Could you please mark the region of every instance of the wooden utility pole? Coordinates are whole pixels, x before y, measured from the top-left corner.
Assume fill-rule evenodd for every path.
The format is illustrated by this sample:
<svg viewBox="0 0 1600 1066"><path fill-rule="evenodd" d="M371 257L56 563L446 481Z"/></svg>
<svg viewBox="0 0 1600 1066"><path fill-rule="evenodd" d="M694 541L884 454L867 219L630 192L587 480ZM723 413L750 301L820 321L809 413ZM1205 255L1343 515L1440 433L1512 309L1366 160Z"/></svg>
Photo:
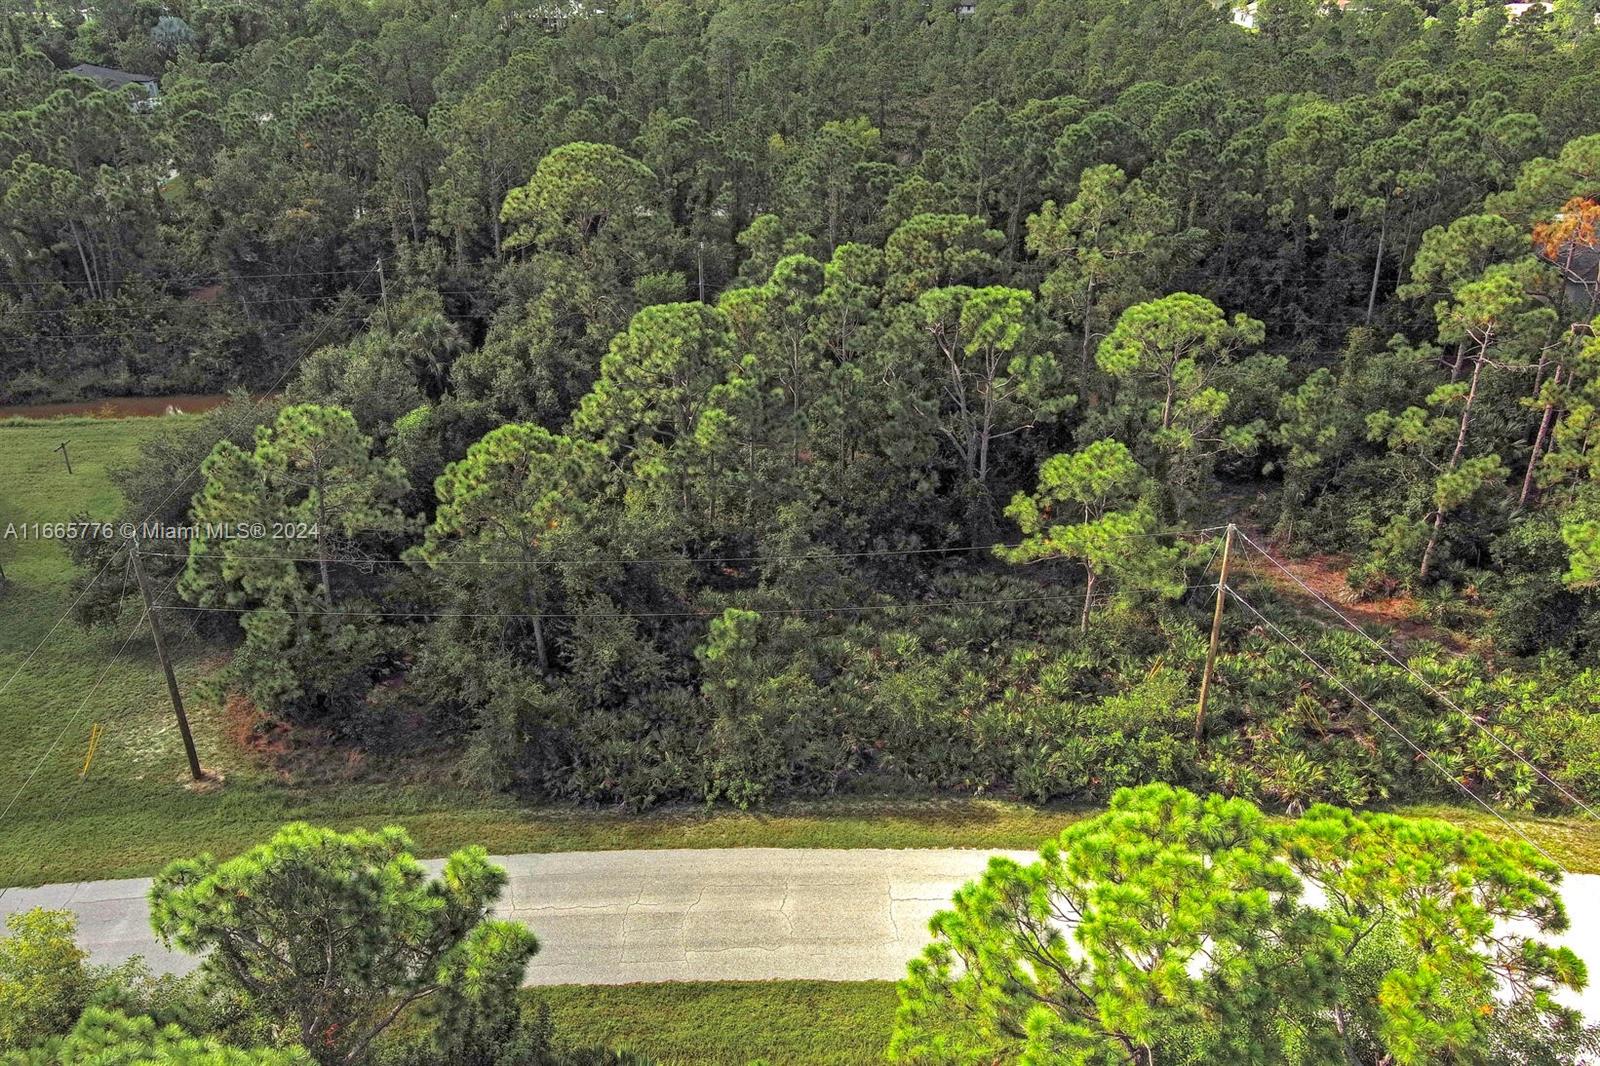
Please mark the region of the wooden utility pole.
<svg viewBox="0 0 1600 1066"><path fill-rule="evenodd" d="M135 576L144 600L157 654L164 672L167 686L184 746L192 778L197 782L205 780L197 755L192 735L175 676L166 648L155 604L141 564L139 541L135 540L130 544L130 556Z"/></svg>
<svg viewBox="0 0 1600 1066"><path fill-rule="evenodd" d="M1195 722L1194 737L1197 744L1202 743L1205 716L1218 646L1229 573L1231 551L1236 527L1231 522L1226 528L1221 560L1220 571L1208 650L1201 682Z"/></svg>
<svg viewBox="0 0 1600 1066"><path fill-rule="evenodd" d="M386 327L387 331L392 335L394 331L387 296L386 281L382 256L376 259L376 267L380 281L380 292Z"/></svg>
<svg viewBox="0 0 1600 1066"><path fill-rule="evenodd" d="M68 447L69 442L64 440L54 449L62 454L66 466L66 470L69 475L73 474Z"/></svg>

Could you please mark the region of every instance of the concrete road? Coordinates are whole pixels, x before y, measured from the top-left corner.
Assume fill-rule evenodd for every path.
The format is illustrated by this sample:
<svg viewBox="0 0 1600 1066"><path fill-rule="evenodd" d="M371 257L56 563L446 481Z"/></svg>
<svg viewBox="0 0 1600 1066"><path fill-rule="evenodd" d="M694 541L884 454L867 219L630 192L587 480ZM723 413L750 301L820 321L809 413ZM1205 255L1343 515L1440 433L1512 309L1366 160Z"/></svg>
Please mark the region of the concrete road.
<svg viewBox="0 0 1600 1066"><path fill-rule="evenodd" d="M575 852L494 857L510 877L496 914L521 920L535 930L542 947L527 971L528 984L613 984L665 980L896 979L927 940L927 920L948 902L955 889L981 872L991 852L978 850L721 849ZM183 972L194 967L193 957L165 951L150 931L146 903L149 878L4 889L0 894L0 916L38 906L67 908L79 916L79 941L95 962L113 963L141 954L157 972ZM1032 852L1011 852L1026 862Z"/></svg>
<svg viewBox="0 0 1600 1066"><path fill-rule="evenodd" d="M582 852L496 857L509 873L509 886L496 912L531 925L543 946L526 973L530 984L612 984L669 980L896 979L928 939L926 924L959 885L979 874L991 852L972 850L721 849ZM158 971L179 972L192 968L193 958L164 951L149 930L146 903L148 878L7 889L0 893L0 915L37 906L65 907L79 916L79 939L95 962L115 962L140 954ZM1573 928L1561 939L1585 959L1600 982L1600 875L1569 875L1562 885ZM1592 1020L1600 1020L1600 987L1567 998ZM1034 853L1007 852L1026 862Z"/></svg>

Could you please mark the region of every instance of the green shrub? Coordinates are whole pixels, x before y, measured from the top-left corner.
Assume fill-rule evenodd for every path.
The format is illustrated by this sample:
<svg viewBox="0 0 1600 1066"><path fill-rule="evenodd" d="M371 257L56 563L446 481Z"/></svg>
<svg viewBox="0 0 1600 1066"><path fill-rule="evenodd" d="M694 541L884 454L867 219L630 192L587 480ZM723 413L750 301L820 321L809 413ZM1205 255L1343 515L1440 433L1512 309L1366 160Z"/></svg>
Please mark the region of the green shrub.
<svg viewBox="0 0 1600 1066"><path fill-rule="evenodd" d="M148 1016L131 1016L95 1006L86 1009L70 1032L8 1059L8 1066L312 1066L313 1059L301 1048L276 1049L231 1047L211 1037L193 1036L174 1024L161 1025Z"/></svg>
<svg viewBox="0 0 1600 1066"><path fill-rule="evenodd" d="M85 962L87 955L75 943L76 918L68 911L37 908L8 916L5 925L10 934L0 939L0 1050L27 1048L71 1028L84 1006L91 984Z"/></svg>

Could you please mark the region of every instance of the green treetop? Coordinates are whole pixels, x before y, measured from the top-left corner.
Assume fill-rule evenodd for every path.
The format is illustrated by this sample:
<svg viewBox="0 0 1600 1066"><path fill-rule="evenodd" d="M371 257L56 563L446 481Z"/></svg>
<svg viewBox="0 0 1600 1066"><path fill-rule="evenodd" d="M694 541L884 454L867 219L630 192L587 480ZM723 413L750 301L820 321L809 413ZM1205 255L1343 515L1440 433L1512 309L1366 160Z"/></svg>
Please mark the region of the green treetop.
<svg viewBox="0 0 1600 1066"><path fill-rule="evenodd" d="M93 1005L86 1009L69 1033L7 1059L8 1066L312 1066L317 1060L300 1048L247 1048L227 1046L214 1038L191 1035L175 1024L159 1024L148 1016L132 1016Z"/></svg>
<svg viewBox="0 0 1600 1066"><path fill-rule="evenodd" d="M1160 281L1169 275L1185 244L1194 242L1199 233L1175 233L1176 213L1175 207L1112 164L1090 167L1080 176L1077 196L1059 209L1054 201L1047 201L1038 213L1027 220L1027 248L1053 267L1040 289L1049 305L1063 309L1070 319L1080 324L1080 361L1087 367L1093 337L1102 334L1112 320L1131 304L1155 294Z"/></svg>
<svg viewBox="0 0 1600 1066"><path fill-rule="evenodd" d="M393 1026L420 1013L433 1017L440 1061L461 1061L462 1050L492 1031L509 1031L517 1016L516 994L524 966L537 950L537 940L522 924L487 918L506 881L505 871L489 863L481 846L451 854L439 879L430 881L401 828L343 833L295 822L282 828L270 841L223 863L208 855L173 862L155 880L150 891L151 923L164 944L203 955L202 969L209 979L238 994L277 1025L279 1042L304 1046L322 1066L360 1062L375 1039Z"/></svg>
<svg viewBox="0 0 1600 1066"><path fill-rule="evenodd" d="M1551 1000L1554 990L1583 987L1585 970L1569 949L1550 947L1538 938L1567 926L1555 888L1560 871L1529 846L1497 842L1443 823L1317 806L1290 826L1275 826L1251 803L1153 785L1117 793L1107 813L1070 826L1029 865L998 857L931 922L934 940L904 978L890 1057L908 1063L1021 1063L1030 1066L1155 1066L1159 1064L1423 1064L1569 1061L1579 1038L1578 1015Z"/></svg>
<svg viewBox="0 0 1600 1066"><path fill-rule="evenodd" d="M1096 365L1118 383L1115 405L1137 440L1149 442L1141 458L1159 472L1175 497L1193 492L1218 452L1246 452L1254 447L1261 424L1228 425L1223 421L1230 402L1221 369L1241 347L1260 345L1265 330L1261 322L1237 313L1231 320L1209 299L1190 293L1176 293L1127 308L1095 351Z"/></svg>
<svg viewBox="0 0 1600 1066"><path fill-rule="evenodd" d="M1184 583L1176 562L1177 549L1160 546L1151 536L1160 530L1150 499L1156 486L1120 441L1104 438L1074 453L1054 455L1042 465L1035 494L1018 493L1004 512L1020 526L1024 538L1017 547L996 549L1001 557L1020 564L1065 557L1081 562L1085 570L1085 590L1080 625L1086 630L1097 586L1106 577L1150 587L1168 596L1180 595Z"/></svg>
<svg viewBox="0 0 1600 1066"><path fill-rule="evenodd" d="M418 555L429 565L449 571L447 564L474 561L497 566L470 566L448 575L477 611L497 604L516 617L497 627L502 640L527 620L531 628L535 653L542 669L549 669L551 660L543 616L557 583L551 567L540 560L552 545L568 545L567 550L582 550L582 524L601 482L602 448L592 443L557 435L531 424L510 424L497 428L469 448L466 457L449 465L436 482L438 508ZM522 566L501 566L520 561Z"/></svg>
<svg viewBox="0 0 1600 1066"><path fill-rule="evenodd" d="M359 672L373 653L370 627L350 625L339 613L341 583L335 581L334 564L362 539L400 532L407 524L397 505L410 487L397 462L373 455L371 442L344 408L305 403L282 408L271 425L258 427L253 448L248 452L228 441L217 444L201 466L202 487L194 498L192 515L201 533L190 542L188 562L178 587L185 598L200 605L244 608L246 652L235 664L252 695L269 708L279 708L307 691L325 693L340 686L335 679ZM222 527L247 531L241 535L224 535Z"/></svg>

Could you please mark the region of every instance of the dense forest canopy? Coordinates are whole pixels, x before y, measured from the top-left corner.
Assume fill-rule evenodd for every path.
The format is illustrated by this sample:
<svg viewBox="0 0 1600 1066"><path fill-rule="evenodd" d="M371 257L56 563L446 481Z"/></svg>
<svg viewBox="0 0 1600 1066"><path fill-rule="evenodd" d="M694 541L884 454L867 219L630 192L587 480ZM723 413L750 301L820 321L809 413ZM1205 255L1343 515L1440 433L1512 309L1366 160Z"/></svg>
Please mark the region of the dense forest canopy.
<svg viewBox="0 0 1600 1066"><path fill-rule="evenodd" d="M1522 807L1600 791L1600 490L1595 489L1600 301L1600 37L1593 0L1509 12L1499 4L1259 0L1248 29L1205 0L978 0L973 11L937 0L569 4L327 0L313 3L37 3L7 16L0 110L0 388L10 400L241 387L283 396L231 406L153 447L123 478L130 516L219 523L296 522L298 539L207 539L153 548L150 566L207 634L237 644L228 679L263 711L375 747L453 746L470 781L552 795L643 804L683 796L738 802L872 785L1098 799L1120 785L1160 778L1298 806L1452 794L1459 785ZM1423 631L1391 662L1353 634L1306 619L1263 578L1272 564L1250 547L1203 735L1191 734L1221 525L1274 534L1276 549L1346 553L1352 595L1410 594ZM80 62L159 77L159 96L66 73ZM86 617L114 614L114 589L90 585Z"/></svg>

